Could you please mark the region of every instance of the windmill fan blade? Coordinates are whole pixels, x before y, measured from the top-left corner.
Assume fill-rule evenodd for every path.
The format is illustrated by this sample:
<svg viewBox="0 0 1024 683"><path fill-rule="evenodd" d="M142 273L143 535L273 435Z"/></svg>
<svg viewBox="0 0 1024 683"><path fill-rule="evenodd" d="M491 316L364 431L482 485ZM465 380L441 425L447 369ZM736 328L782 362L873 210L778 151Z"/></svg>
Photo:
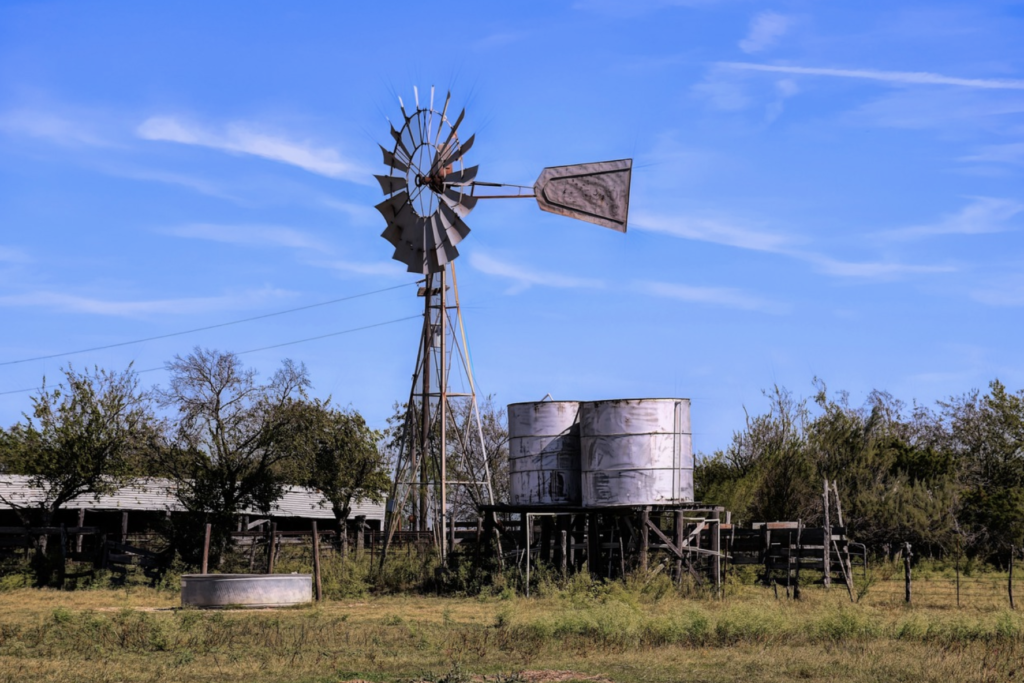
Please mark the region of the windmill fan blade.
<svg viewBox="0 0 1024 683"><path fill-rule="evenodd" d="M412 265L415 255L415 251L406 241L399 241L394 250L393 259L404 263L407 265Z"/></svg>
<svg viewBox="0 0 1024 683"><path fill-rule="evenodd" d="M443 195L443 199L446 204L462 218L465 218L475 207L478 200L476 197L451 189L446 189Z"/></svg>
<svg viewBox="0 0 1024 683"><path fill-rule="evenodd" d="M380 235L395 247L397 248L401 240L402 229L394 223L390 223Z"/></svg>
<svg viewBox="0 0 1024 683"><path fill-rule="evenodd" d="M383 194L392 194L407 187L407 181L405 177L375 175L374 177L378 180L382 188Z"/></svg>
<svg viewBox="0 0 1024 683"><path fill-rule="evenodd" d="M389 223L397 219L409 205L409 195L403 190L377 204L375 207Z"/></svg>
<svg viewBox="0 0 1024 683"><path fill-rule="evenodd" d="M464 223L456 212L445 203L439 204L440 214L445 223L445 230L452 245L458 244L463 239L470 233L470 228Z"/></svg>
<svg viewBox="0 0 1024 683"><path fill-rule="evenodd" d="M457 130L464 118L465 114L465 109L463 109L458 116L456 122L452 126L446 139L444 143L446 147L452 140L456 136Z"/></svg>
<svg viewBox="0 0 1024 683"><path fill-rule="evenodd" d="M450 154L446 156L444 165L450 164L461 159L472 146L475 140L475 133L458 147L454 148Z"/></svg>
<svg viewBox="0 0 1024 683"><path fill-rule="evenodd" d="M477 166L473 166L465 169L447 174L444 178L444 185L464 185L474 180L477 175L479 167Z"/></svg>
<svg viewBox="0 0 1024 683"><path fill-rule="evenodd" d="M589 222L625 233L627 225L632 159L545 168L535 183L534 189L539 208L544 211L554 213Z"/></svg>
<svg viewBox="0 0 1024 683"><path fill-rule="evenodd" d="M403 173L408 172L409 168L405 163L401 161L391 152L382 146L379 145L382 153L384 162L386 165Z"/></svg>
<svg viewBox="0 0 1024 683"><path fill-rule="evenodd" d="M394 126L391 126L391 137L393 137L394 141L398 143L398 147L402 152L406 153L406 159L413 159L413 154L409 150L405 143L401 141L401 133L400 133L394 129Z"/></svg>
<svg viewBox="0 0 1024 683"><path fill-rule="evenodd" d="M438 260L439 265L444 265L452 261L458 257L459 253L455 246L446 241L438 245L435 251L437 262Z"/></svg>

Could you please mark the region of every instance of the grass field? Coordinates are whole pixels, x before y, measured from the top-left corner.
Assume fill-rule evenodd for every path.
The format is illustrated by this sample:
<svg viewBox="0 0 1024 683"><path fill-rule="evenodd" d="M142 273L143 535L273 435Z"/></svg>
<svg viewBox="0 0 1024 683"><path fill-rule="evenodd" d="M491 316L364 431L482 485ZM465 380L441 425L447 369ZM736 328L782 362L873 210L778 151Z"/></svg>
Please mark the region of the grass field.
<svg viewBox="0 0 1024 683"><path fill-rule="evenodd" d="M775 599L772 589L731 585L724 599L681 597L661 578L598 586L581 580L560 589L543 588L539 597L458 598L411 596L329 600L315 608L216 612L178 609L178 593L142 588L67 591L19 589L0 592L0 681L242 681L246 683L316 681L497 681L736 681L1010 681L1024 678L1024 616L1008 609L991 576L963 578L963 608L949 601L949 578L937 575L914 585L922 603L906 607L884 581L874 583L854 606L843 589L804 588L802 600Z"/></svg>

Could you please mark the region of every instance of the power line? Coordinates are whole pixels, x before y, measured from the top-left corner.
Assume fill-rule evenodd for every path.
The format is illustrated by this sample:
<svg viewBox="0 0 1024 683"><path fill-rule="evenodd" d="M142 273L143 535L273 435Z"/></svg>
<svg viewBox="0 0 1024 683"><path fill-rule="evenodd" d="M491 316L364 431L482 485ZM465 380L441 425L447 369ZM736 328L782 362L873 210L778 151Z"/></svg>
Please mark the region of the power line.
<svg viewBox="0 0 1024 683"><path fill-rule="evenodd" d="M4 362L0 362L0 366L7 366L34 361L50 359L72 355L120 347L195 333L263 319L338 303L402 288L419 282L414 282L335 299L233 321L197 328L134 340L83 349ZM0 396L6 393L18 393L16 392L0 392Z"/></svg>
<svg viewBox="0 0 1024 683"><path fill-rule="evenodd" d="M415 315L378 323L363 326L303 339L291 341L239 352L234 355L243 355L293 345L319 340L398 323L414 319L422 319L422 314ZM5 395L35 391L42 387L30 388L0 392L0 396ZM137 375L166 369L162 366L135 371Z"/></svg>

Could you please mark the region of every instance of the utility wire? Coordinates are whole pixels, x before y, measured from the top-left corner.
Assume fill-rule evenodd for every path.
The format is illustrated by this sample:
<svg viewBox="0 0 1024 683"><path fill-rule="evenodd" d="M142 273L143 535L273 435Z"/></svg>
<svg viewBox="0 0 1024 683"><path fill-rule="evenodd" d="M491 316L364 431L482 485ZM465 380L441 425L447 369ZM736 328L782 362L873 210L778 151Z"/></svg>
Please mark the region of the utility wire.
<svg viewBox="0 0 1024 683"><path fill-rule="evenodd" d="M399 285L299 307L283 310L243 319L197 328L134 340L89 348L4 362L0 362L0 366L7 366L34 361L51 359L66 356L120 347L195 333L263 319L338 303L406 287L412 284L419 284L415 283L404 283ZM0 392L0 396L4 393L18 393L16 392Z"/></svg>
<svg viewBox="0 0 1024 683"><path fill-rule="evenodd" d="M398 323L414 319L422 319L422 313L411 316L349 329L308 338L281 343L235 353L235 355L241 355L319 340ZM0 392L0 396L5 395L35 391L41 387L30 388ZM153 372L166 369L162 366L135 371L138 374Z"/></svg>

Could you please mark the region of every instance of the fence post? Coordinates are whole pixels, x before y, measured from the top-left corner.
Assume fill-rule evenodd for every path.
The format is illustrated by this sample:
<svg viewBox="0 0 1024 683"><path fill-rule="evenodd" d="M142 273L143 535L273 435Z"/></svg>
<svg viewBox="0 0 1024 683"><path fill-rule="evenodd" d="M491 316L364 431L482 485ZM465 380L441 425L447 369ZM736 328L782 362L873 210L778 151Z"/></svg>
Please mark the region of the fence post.
<svg viewBox="0 0 1024 683"><path fill-rule="evenodd" d="M61 562L59 572L59 585L62 590L66 581L67 547L67 536L65 524L60 524L60 533L61 551L60 549Z"/></svg>
<svg viewBox="0 0 1024 683"><path fill-rule="evenodd" d="M912 551L911 553L911 544L908 542L904 544L904 562L905 584L905 602L911 605L912 595L911 564Z"/></svg>
<svg viewBox="0 0 1024 683"><path fill-rule="evenodd" d="M1015 609L1013 587L1013 580L1014 558L1016 551L1015 547L1011 545L1010 552L1008 587L1008 593L1011 610Z"/></svg>
<svg viewBox="0 0 1024 683"><path fill-rule="evenodd" d="M831 536L829 489L829 483L827 478L824 482L824 489L822 497L823 505L823 520L824 532L823 555L823 584L826 589L829 589L831 585L831 563L830 558Z"/></svg>
<svg viewBox="0 0 1024 683"><path fill-rule="evenodd" d="M316 601L319 602L322 600L322 588L320 558L320 546L317 522L313 520L312 525L313 559L313 564L315 584L315 591Z"/></svg>
<svg viewBox="0 0 1024 683"><path fill-rule="evenodd" d="M277 532L277 523L273 521L270 525L270 536L268 554L268 559L267 574L273 574L274 572L275 556Z"/></svg>
<svg viewBox="0 0 1024 683"><path fill-rule="evenodd" d="M75 552L79 554L82 552L83 536L81 529L84 525L85 513L85 507L79 509L78 514L78 523L79 531L76 535L76 539Z"/></svg>
<svg viewBox="0 0 1024 683"><path fill-rule="evenodd" d="M960 606L960 561L961 549L960 538L958 534L957 539L957 551L955 563L956 591L956 602L958 609Z"/></svg>
<svg viewBox="0 0 1024 683"><path fill-rule="evenodd" d="M795 571L795 576L793 593L794 599L801 600L800 583L800 576L801 556L802 548L801 544L802 524L802 520L798 520L796 540L795 557L796 562Z"/></svg>
<svg viewBox="0 0 1024 683"><path fill-rule="evenodd" d="M208 563L212 524L208 523L205 526L205 535L203 549L201 574L208 574Z"/></svg>

